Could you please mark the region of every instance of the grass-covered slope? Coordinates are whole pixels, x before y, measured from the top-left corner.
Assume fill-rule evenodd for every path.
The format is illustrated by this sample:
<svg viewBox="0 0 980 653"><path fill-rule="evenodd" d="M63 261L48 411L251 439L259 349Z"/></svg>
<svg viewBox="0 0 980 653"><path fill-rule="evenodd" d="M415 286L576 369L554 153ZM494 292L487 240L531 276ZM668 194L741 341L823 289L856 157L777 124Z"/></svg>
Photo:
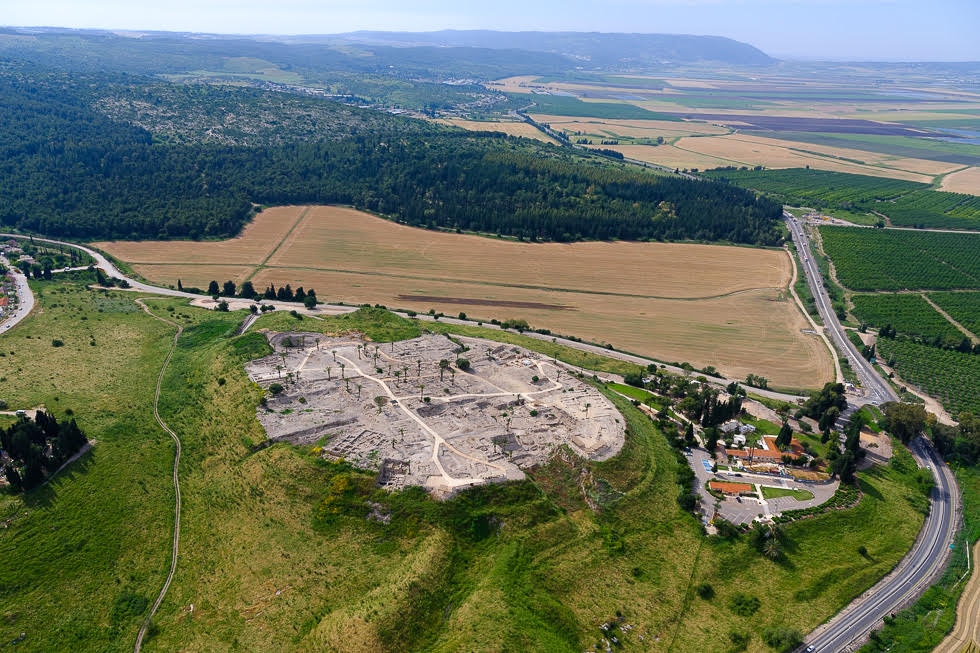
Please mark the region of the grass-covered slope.
<svg viewBox="0 0 980 653"><path fill-rule="evenodd" d="M786 526L786 557L778 563L763 558L742 539L704 539L698 524L678 507L678 459L652 421L613 394L629 428L624 451L605 463L589 464L567 456L531 473L529 481L479 488L438 504L416 489L389 495L375 490L373 474L322 461L290 445L255 448L265 438L254 414L260 391L245 377L242 362L269 351L259 328L297 328L334 333L357 330L376 340L411 337L425 325L373 309L337 318L301 321L286 314L264 315L246 336L231 336L242 314L205 312L165 299L146 300L156 313L178 318L186 327L163 384L159 413L182 438L183 525L178 570L144 650L493 650L581 651L600 643L603 622L633 626L618 635L626 650L647 650L655 640L678 651L706 650L734 634L746 636L746 651L765 651L760 634L771 625L810 630L888 571L909 547L921 523L923 499L899 468L862 474L864 497L857 506ZM91 453L45 487L22 498L0 495L6 528L0 531L0 641L10 641L24 632L29 650L129 650L143 614L166 574L172 523L170 476L173 445L151 420L152 387L172 337L172 329L136 310L132 293L103 293L60 280L36 283L41 310L0 340L0 389L12 407L45 403L60 418L69 407L96 445ZM738 616L732 605L737 591L760 598L760 607L752 616ZM367 520L366 500L378 501L393 515L389 525ZM579 487L584 478L600 511L588 509ZM529 342L563 358L574 355L549 343ZM711 583L716 596L702 600L693 587ZM466 332L494 337L501 333L469 327Z"/></svg>

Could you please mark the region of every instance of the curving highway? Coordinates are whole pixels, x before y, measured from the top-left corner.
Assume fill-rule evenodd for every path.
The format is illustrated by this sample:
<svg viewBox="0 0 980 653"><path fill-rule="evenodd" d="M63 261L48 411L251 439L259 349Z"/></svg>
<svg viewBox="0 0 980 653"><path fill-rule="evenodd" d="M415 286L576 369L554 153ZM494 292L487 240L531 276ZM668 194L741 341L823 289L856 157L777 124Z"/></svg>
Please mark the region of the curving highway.
<svg viewBox="0 0 980 653"><path fill-rule="evenodd" d="M936 486L931 495L931 507L916 541L909 552L889 575L808 636L800 650L819 652L838 652L854 648L886 616L894 613L919 596L944 567L957 527L958 489L953 475L937 454L928 439L918 438L910 444L910 449L918 464L932 471ZM847 337L833 310L819 270L814 260L810 244L802 225L791 214L783 213L801 257L808 282L823 321L840 351L844 352L868 394L866 399L873 404L900 400L893 389L861 355Z"/></svg>

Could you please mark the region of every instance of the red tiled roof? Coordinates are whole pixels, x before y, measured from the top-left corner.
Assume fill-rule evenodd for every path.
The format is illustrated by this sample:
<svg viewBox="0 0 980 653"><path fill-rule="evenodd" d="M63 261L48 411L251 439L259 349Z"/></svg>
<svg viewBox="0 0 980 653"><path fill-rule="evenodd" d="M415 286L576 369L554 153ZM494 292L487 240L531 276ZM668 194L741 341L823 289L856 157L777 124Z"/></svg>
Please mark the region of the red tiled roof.
<svg viewBox="0 0 980 653"><path fill-rule="evenodd" d="M753 490L752 486L744 483L740 483L717 481L713 480L709 482L709 488L728 494L740 494L744 492L752 492Z"/></svg>

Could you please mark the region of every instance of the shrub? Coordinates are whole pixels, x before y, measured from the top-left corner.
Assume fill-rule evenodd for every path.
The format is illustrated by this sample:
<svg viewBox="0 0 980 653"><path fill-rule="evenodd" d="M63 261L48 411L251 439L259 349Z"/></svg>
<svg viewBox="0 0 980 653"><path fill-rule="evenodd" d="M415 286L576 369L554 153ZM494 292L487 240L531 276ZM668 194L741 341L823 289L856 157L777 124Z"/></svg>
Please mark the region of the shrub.
<svg viewBox="0 0 980 653"><path fill-rule="evenodd" d="M748 617L754 614L761 606L761 601L756 597L747 595L743 593L737 593L733 595L730 604L731 611L740 616Z"/></svg>
<svg viewBox="0 0 980 653"><path fill-rule="evenodd" d="M763 641L769 646L779 651L791 651L799 646L802 642L802 635L798 630L786 627L774 627L764 629L762 635Z"/></svg>
<svg viewBox="0 0 980 653"><path fill-rule="evenodd" d="M283 391L283 386L278 383L274 383L269 386L269 390L271 394L276 395L280 395Z"/></svg>
<svg viewBox="0 0 980 653"><path fill-rule="evenodd" d="M64 342L62 340L58 339L53 339L52 342L52 346L55 347L60 347L64 346Z"/></svg>
<svg viewBox="0 0 980 653"><path fill-rule="evenodd" d="M462 371L465 371L469 369L471 365L469 360L465 358L460 358L456 360L456 367Z"/></svg>
<svg viewBox="0 0 980 653"><path fill-rule="evenodd" d="M695 590L699 597L705 600L709 600L714 597L715 593L712 585L708 583L702 583L696 586Z"/></svg>

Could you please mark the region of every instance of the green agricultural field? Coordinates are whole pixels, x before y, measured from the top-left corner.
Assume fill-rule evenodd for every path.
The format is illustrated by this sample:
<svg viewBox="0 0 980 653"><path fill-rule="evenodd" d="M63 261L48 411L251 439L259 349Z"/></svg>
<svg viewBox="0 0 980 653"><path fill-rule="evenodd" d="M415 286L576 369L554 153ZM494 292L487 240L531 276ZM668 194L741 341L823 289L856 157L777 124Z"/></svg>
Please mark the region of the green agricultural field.
<svg viewBox="0 0 980 653"><path fill-rule="evenodd" d="M980 292L936 292L929 293L928 297L945 311L955 320L975 335L980 337Z"/></svg>
<svg viewBox="0 0 980 653"><path fill-rule="evenodd" d="M859 294L850 297L854 305L853 314L859 321L877 328L890 326L902 334L932 339L937 338L959 342L964 335L951 323L937 311L920 294Z"/></svg>
<svg viewBox="0 0 980 653"><path fill-rule="evenodd" d="M980 355L947 350L902 339L879 338L877 342L877 356L893 367L904 381L919 387L925 392L937 398L952 415L957 415L962 411L970 411L975 414L980 413Z"/></svg>
<svg viewBox="0 0 980 653"><path fill-rule="evenodd" d="M850 205L891 199L918 190L928 188L926 184L886 178L810 169L791 168L774 170L720 169L701 173L706 177L725 181L743 187L792 199L802 200L806 203L828 204L833 206Z"/></svg>
<svg viewBox="0 0 980 653"><path fill-rule="evenodd" d="M955 193L925 190L915 192L892 201L878 203L873 209L887 215L894 225L921 228L937 228L975 230L980 228L980 197Z"/></svg>
<svg viewBox="0 0 980 653"><path fill-rule="evenodd" d="M788 488L781 488L765 486L761 486L763 497L766 499L772 499L781 497L790 496L799 501L806 501L812 499L814 495L810 491L804 490L796 490Z"/></svg>
<svg viewBox="0 0 980 653"><path fill-rule="evenodd" d="M154 311L186 325L161 387L160 414L181 437L182 532L177 572L143 650L484 650L579 651L599 643L602 624L621 617L634 628L619 636L626 650L644 650L655 637L681 651L709 649L734 631L748 635L748 652L762 653L761 630L777 625L809 631L889 571L909 548L922 522L922 499L900 470L885 468L860 474L865 497L857 506L785 526L785 559L772 563L753 550L745 539L704 538L698 523L678 507L677 457L652 421L612 393L629 429L622 453L603 463L558 460L531 472L532 480L478 488L440 504L416 489L388 494L374 488L374 474L314 458L305 450L282 444L259 448L265 437L254 415L261 391L247 380L242 363L270 351L259 328L297 328L328 333L357 331L376 341L409 337L431 328L515 341L522 337L485 329L404 320L376 308L337 318L299 320L285 313L265 315L246 336L232 336L244 313L211 313L163 298L146 300ZM23 497L0 495L6 528L0 531L0 642L26 634L25 650L130 651L140 622L167 572L173 512L170 479L173 443L152 421L153 385L172 341L173 329L135 308L136 293L92 291L82 274L77 281L34 282L41 310L0 339L0 388L11 407L46 404L60 419L70 408L87 434L98 442L91 452L49 484ZM749 617L735 615L730 604L736 591L759 597L760 609ZM596 483L599 511L586 507L579 486L584 473ZM366 520L368 499L391 509L390 525ZM584 355L536 339L536 346L569 361ZM701 600L692 588L711 582L716 597ZM859 545L868 547L868 558L856 554ZM611 370L621 364L596 358Z"/></svg>
<svg viewBox="0 0 980 653"><path fill-rule="evenodd" d="M980 234L966 234L837 227L822 227L820 231L824 251L832 258L840 283L853 290L866 291L879 290L980 288Z"/></svg>
<svg viewBox="0 0 980 653"><path fill-rule="evenodd" d="M980 229L980 198L969 195L929 190L927 184L863 175L797 168L772 170L734 169L721 169L704 172L704 176L777 196L787 203L808 203L825 210L835 217L861 224L873 224L882 218L874 212L887 216L895 226L925 228Z"/></svg>

